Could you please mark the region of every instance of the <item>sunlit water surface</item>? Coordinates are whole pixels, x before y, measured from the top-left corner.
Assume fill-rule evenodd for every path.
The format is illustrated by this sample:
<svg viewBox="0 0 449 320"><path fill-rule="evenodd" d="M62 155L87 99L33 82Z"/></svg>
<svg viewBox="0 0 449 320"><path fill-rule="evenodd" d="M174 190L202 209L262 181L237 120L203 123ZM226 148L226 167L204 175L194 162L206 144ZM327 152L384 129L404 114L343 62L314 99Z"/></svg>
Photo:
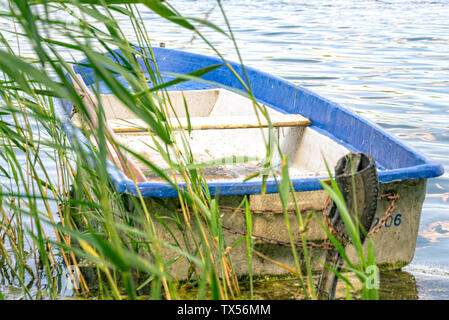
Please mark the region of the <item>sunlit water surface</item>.
<svg viewBox="0 0 449 320"><path fill-rule="evenodd" d="M282 77L294 83L308 88L353 110L381 126L386 130L444 165L445 172L443 176L428 181L427 196L423 208L416 251L413 262L404 268L406 281L400 281L404 275L390 275L392 280L400 283L399 289L392 296L396 298L449 299L449 44L449 1L328 1L230 0L223 3L244 60L246 64ZM212 50L197 37L143 9L142 14L147 22L147 27L154 45L164 42L166 47L187 50L199 53L212 54ZM201 18L205 17L225 29L219 8L214 1L178 1L170 1L183 15ZM238 60L232 42L204 26L201 30L230 60ZM133 33L132 26L123 18L120 25L126 32Z"/></svg>

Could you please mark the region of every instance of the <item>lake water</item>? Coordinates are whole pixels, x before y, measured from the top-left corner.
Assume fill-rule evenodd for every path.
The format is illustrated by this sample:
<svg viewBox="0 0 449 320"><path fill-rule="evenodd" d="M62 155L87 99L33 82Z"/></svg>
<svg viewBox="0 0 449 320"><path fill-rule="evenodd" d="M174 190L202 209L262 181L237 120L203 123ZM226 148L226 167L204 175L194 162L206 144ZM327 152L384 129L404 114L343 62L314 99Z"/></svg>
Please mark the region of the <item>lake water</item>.
<svg viewBox="0 0 449 320"><path fill-rule="evenodd" d="M427 196L423 208L416 251L413 262L403 269L406 273L388 275L388 280L400 282L403 294L396 297L427 299L449 299L449 44L449 1L351 1L347 0L331 1L230 0L223 3L243 57L246 64L282 77L307 88L356 111L422 152L442 163L445 169L445 175L428 181ZM213 53L202 41L184 30L159 18L145 9L142 14L148 22L147 27L154 44L164 42L167 48L173 48L208 54ZM183 15L202 18L207 15L209 20L224 28L224 23L219 9L215 2L206 0L192 1L170 1ZM202 31L227 58L237 61L237 56L230 40L203 26ZM122 28L132 33L131 25L123 19Z"/></svg>

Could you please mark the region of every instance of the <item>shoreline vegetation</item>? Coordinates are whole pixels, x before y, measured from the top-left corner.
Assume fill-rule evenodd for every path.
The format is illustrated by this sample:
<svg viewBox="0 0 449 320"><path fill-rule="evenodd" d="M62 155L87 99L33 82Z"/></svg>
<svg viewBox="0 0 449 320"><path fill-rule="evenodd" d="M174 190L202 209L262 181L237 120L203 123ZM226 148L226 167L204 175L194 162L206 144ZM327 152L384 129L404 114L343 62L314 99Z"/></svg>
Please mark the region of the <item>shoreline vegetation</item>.
<svg viewBox="0 0 449 320"><path fill-rule="evenodd" d="M248 299L261 298L256 292L266 278L253 276L252 261L258 253L254 248L255 240L252 236L252 220L246 197L238 206L245 213L246 230L236 243L225 243L221 213L217 200L209 194L202 164L195 163L186 138L181 146L173 138L173 130L167 120L172 103L156 94L165 92L170 85L193 79L198 80L217 66L200 70L165 83L155 64L152 52L151 28L142 18L141 10L151 10L161 18L169 20L183 32L194 34L198 41L204 41L227 68L232 68L210 39L203 35L201 28L209 28L233 43L240 63L244 65L222 1L217 1L216 9L222 14L224 28L220 27L201 17L185 17L166 1L36 1L10 0L1 7L1 18L9 22L12 28L1 30L0 69L0 93L2 102L0 112L0 299L10 299L5 287L15 287L22 299L59 299L73 296L88 299ZM106 84L114 96L146 123L158 140L158 150L170 170L163 170L117 142L108 132L101 103L90 105L93 100L100 101L97 83L90 85L90 98L80 81L78 90L69 79L79 80L72 71L80 57L86 58L98 82ZM152 169L153 173L177 189L180 209L169 216L161 216L147 207L142 197L124 197L115 191L108 178L107 166L112 152L122 155L119 165L129 170L128 154L137 157ZM313 256L308 248L305 232L301 232L301 239L294 239L285 205L295 197L288 171L288 160L270 135L267 140L264 166L259 175L267 177L278 172L271 160L276 153L283 161L277 184L295 265L294 269L275 261L267 261L289 271L295 293L288 298L303 299L317 299L316 274L311 267ZM360 247L360 236L335 182L331 176L330 182L321 184L339 208L352 243L359 251L360 263L354 264L347 260L342 272L337 272L343 298L378 299L378 286L369 285L375 263L371 242L367 254ZM69 143L55 110L59 99L69 100L75 107L77 115L88 124L84 134L94 143L88 146L76 141ZM246 244L248 276L237 277L228 251L240 243ZM189 278L181 281L172 276L170 266L181 257L190 264ZM245 89L244 94L253 101L255 110L270 123L267 110L254 99L244 71L242 77L233 71ZM162 225L168 234L174 234L166 221L171 221L183 236L166 241L157 235L155 225ZM304 231L310 219L315 219L313 212L303 219L296 204L296 224ZM126 34L121 28L117 18L128 19L135 34ZM323 225L331 241L345 259L345 250ZM174 260L164 261L162 250L171 250L175 256ZM186 191L178 188L179 179L187 184ZM128 174L137 182L136 171L130 169ZM122 56L115 56L113 52L119 47ZM296 248L295 240L300 240L303 247ZM131 215L128 210L131 205L135 209Z"/></svg>

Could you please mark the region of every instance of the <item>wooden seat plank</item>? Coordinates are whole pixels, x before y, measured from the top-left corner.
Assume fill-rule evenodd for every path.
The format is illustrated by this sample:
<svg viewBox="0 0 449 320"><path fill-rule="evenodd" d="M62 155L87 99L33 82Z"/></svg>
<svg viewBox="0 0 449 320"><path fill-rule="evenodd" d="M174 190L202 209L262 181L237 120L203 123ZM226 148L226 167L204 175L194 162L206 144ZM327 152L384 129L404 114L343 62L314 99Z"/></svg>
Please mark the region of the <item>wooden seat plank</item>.
<svg viewBox="0 0 449 320"><path fill-rule="evenodd" d="M260 117L260 123L255 116L223 116L219 117L190 117L190 125L192 130L228 129L258 128L260 127L264 128L268 127L268 122L264 117ZM121 133L143 132L148 131L146 123L140 119L115 119L107 121L114 132ZM282 114L270 116L273 127L284 127L307 126L311 125L310 120L298 114ZM188 118L170 118L171 127L175 130L188 129Z"/></svg>

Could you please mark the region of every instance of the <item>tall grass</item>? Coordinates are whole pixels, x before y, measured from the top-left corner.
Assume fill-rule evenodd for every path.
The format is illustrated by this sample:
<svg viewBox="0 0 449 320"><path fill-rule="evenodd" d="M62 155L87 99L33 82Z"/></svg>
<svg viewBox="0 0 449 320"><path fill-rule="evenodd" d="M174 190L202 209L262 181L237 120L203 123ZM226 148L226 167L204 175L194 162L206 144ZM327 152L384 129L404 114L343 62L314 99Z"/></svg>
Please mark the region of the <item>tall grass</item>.
<svg viewBox="0 0 449 320"><path fill-rule="evenodd" d="M3 288L14 286L20 288L20 297L27 299L54 299L67 295L108 299L135 299L142 296L153 299L177 299L185 297L185 291L195 292L188 298L235 299L241 297L241 280L237 277L229 251L241 243L246 243L250 293L251 299L254 294L252 264L254 253L254 240L252 236L252 216L245 198L239 206L245 210L246 234L233 243L226 243L218 199L210 195L203 169L208 164L198 164L194 159L187 137L190 129L182 133L182 140L175 139L168 112L173 109L170 99L160 99L169 86L191 79L201 80L201 76L222 65L230 69L245 90L240 93L252 100L258 116L269 119L267 109L256 101L244 70L242 78L198 27L210 28L233 42L239 61L244 64L222 3L217 2L224 21L224 28L198 18L184 17L166 1L141 1L140 6L128 1L34 1L10 0L1 13L1 17L14 24L14 30L1 30L0 69L2 73L0 84L2 104L0 111L0 176L2 180L0 200L0 298L8 297ZM141 10L150 10L205 42L221 60L222 64L200 70L165 83L155 61L148 26L142 18ZM178 191L179 210L166 203L157 204L172 213L163 215L151 210L142 197L127 197L117 193L110 182L107 167L111 165L108 155L108 143L121 152L135 157ZM305 298L316 299L311 253L308 248L305 232L301 233L302 248L296 248L287 208L290 198L294 200L299 228L306 229L288 173L288 161L277 144L270 122L270 133L266 138L266 155L264 170L258 173L266 180L271 174L276 178L295 265L294 274ZM169 169L163 169L107 136L98 85L101 81L108 86L114 96L145 122L152 132L153 142ZM90 88L100 104L96 111L97 125L93 124L87 105L66 75L76 79L71 67L76 66L80 58L86 58L95 75L96 81ZM66 136L56 110L62 98L76 106L77 115L87 124L86 136L92 143L88 144ZM180 282L173 276L171 266L180 258L190 265L188 279ZM367 264L374 264L371 245L369 259L362 259L362 267L357 267L348 260L349 268L363 280ZM117 18L128 19L134 33L130 36L119 25ZM272 159L276 153L282 160L281 176L277 175ZM344 205L335 190L323 185L335 201L344 209ZM170 239L160 237L158 226L163 226ZM167 250L174 257L167 261L163 256ZM362 298L377 298L368 291ZM361 250L354 233L353 243ZM341 273L342 280L351 285L349 280ZM185 182L186 189L179 188L180 182ZM115 52L116 47L122 51L119 57Z"/></svg>

